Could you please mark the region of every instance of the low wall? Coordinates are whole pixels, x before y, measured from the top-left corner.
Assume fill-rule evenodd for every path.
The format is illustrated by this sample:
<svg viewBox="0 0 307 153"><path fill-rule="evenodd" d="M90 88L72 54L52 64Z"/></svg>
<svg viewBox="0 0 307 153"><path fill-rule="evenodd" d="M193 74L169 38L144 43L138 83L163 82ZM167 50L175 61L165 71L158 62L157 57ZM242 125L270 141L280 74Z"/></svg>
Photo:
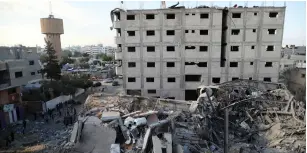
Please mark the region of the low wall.
<svg viewBox="0 0 307 153"><path fill-rule="evenodd" d="M56 108L57 103L58 104L69 100L72 99L72 96L68 95L64 95L57 97L48 101L41 105L43 105L42 107L44 112L45 112L49 109L53 109ZM84 89L79 89L81 88L77 89L76 94L75 92L75 97L76 97L82 94L83 92L84 94Z"/></svg>

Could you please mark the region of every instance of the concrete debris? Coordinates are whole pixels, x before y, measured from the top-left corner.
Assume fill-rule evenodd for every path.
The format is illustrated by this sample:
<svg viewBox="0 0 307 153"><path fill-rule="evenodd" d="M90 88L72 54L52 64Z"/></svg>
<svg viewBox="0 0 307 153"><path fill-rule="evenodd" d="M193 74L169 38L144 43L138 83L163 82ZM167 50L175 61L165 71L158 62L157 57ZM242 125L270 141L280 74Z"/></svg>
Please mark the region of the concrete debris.
<svg viewBox="0 0 307 153"><path fill-rule="evenodd" d="M100 137L103 137L108 143L99 142L109 146L112 153L120 152L169 153L174 151L179 153L202 152L223 153L225 148L231 153L259 153L305 152L306 148L305 139L305 102L296 101L288 90L281 84L247 80L236 80L212 86L200 86L197 90L199 97L195 102L178 100L149 98L138 96L114 96L92 95L89 102L85 106L86 110L91 110L87 115L97 116L97 113L102 112L101 118L102 124L90 129L85 127L86 131L96 129L113 127L114 131L102 132ZM95 144L99 141L103 141L98 139L90 142ZM91 134L96 138L99 134ZM224 117L226 111L229 116Z"/></svg>

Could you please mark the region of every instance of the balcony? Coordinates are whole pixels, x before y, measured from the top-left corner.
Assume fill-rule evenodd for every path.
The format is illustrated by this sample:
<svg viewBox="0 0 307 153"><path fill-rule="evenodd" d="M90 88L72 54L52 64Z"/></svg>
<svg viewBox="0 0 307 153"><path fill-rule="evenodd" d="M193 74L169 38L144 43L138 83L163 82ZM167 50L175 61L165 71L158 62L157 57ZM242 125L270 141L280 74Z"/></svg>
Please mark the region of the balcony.
<svg viewBox="0 0 307 153"><path fill-rule="evenodd" d="M114 29L120 28L120 21L114 21Z"/></svg>
<svg viewBox="0 0 307 153"><path fill-rule="evenodd" d="M116 52L115 55L115 60L121 60L122 58L122 52Z"/></svg>
<svg viewBox="0 0 307 153"><path fill-rule="evenodd" d="M122 67L116 67L116 75L123 75L122 72Z"/></svg>
<svg viewBox="0 0 307 153"><path fill-rule="evenodd" d="M122 37L118 36L116 36L115 39L115 43L118 44L122 44Z"/></svg>

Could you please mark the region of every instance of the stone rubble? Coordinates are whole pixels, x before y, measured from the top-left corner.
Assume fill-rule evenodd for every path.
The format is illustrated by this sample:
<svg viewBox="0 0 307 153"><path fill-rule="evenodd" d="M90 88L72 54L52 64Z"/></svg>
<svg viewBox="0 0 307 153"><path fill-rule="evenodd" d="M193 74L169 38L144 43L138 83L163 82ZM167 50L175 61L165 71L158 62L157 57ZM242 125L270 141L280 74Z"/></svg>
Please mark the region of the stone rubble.
<svg viewBox="0 0 307 153"><path fill-rule="evenodd" d="M176 152L209 152L220 153L224 152L225 144L225 113L228 112L228 153L243 153L247 152L258 153L281 153L285 152L290 153L305 152L306 148L305 140L305 102L300 102L295 100L290 92L281 84L247 80L237 80L235 81L227 82L214 86L206 86L200 87L197 91L200 93L197 101L185 101L166 99L160 99L126 95L120 96L106 96L102 94L90 95L85 105L85 109L83 113L86 116L95 116L109 120L102 122L100 126L113 127L116 131L116 141L112 144L118 144L123 152L144 152L148 153L155 152L161 152L161 148L167 148L167 152L175 151ZM114 115L114 111L120 114Z"/></svg>

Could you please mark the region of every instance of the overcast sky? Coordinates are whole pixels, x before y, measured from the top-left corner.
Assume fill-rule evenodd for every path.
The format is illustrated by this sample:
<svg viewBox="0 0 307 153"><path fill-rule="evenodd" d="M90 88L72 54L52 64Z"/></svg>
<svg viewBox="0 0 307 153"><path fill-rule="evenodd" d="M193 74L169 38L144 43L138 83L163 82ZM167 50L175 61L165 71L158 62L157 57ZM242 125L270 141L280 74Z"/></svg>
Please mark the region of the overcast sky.
<svg viewBox="0 0 307 153"><path fill-rule="evenodd" d="M66 1L52 0L52 11L55 17L62 18L64 23L64 33L61 37L62 45L64 47L71 45L85 45L102 43L104 46L108 45L115 46L114 41L115 31L110 30L111 23L110 16L110 11L115 8L120 6L120 1ZM28 46L33 46L37 45L44 46L44 36L40 32L40 18L49 16L49 0L0 0L0 45L9 45L22 44ZM283 44L287 44L306 45L306 5L304 1L298 2L286 2L287 6L285 24ZM138 9L143 6L144 9L149 8L153 9L160 7L160 1L149 2L131 1L125 1L123 6L127 9ZM179 4L188 7L194 7L197 5L211 5L211 3L203 1L193 2L186 1ZM283 6L285 2L278 2L266 1L265 5ZM214 2L213 5L223 6L229 6L229 2ZM263 2L247 2L248 6L258 5L260 6ZM165 5L169 6L175 4L175 1L167 1ZM244 5L244 2L238 2L232 1L231 5L237 4Z"/></svg>

